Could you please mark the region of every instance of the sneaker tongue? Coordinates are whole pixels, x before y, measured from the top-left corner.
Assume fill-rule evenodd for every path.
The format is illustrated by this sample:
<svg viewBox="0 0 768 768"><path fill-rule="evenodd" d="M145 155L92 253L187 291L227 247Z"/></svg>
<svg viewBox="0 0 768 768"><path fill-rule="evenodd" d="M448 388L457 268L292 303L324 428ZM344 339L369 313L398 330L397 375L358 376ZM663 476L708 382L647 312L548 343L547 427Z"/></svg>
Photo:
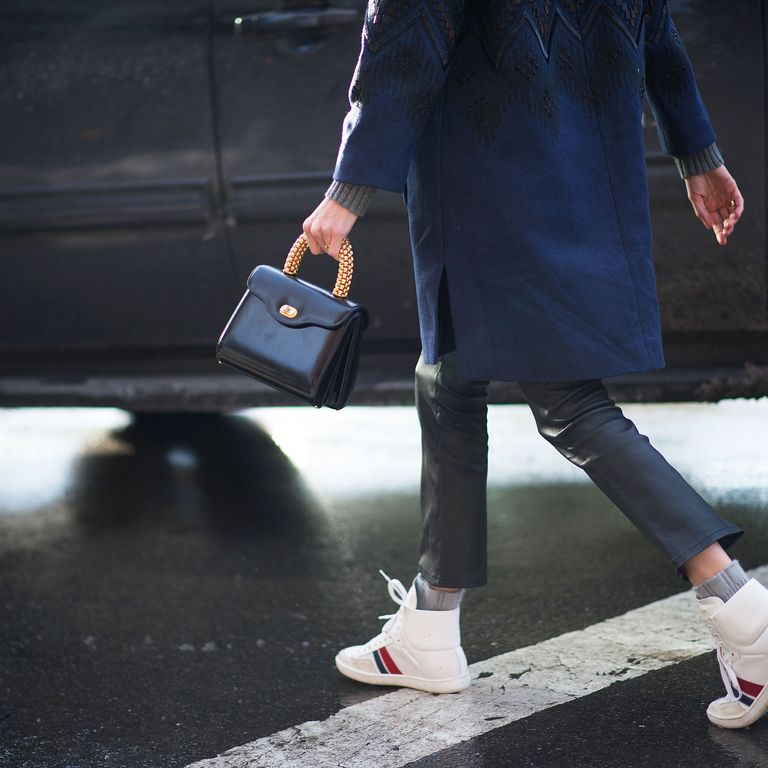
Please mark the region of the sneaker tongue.
<svg viewBox="0 0 768 768"><path fill-rule="evenodd" d="M415 579L408 592L405 604L408 608L415 609L417 608L417 592L416 590Z"/></svg>
<svg viewBox="0 0 768 768"><path fill-rule="evenodd" d="M711 596L704 598L696 598L696 603L701 612L703 613L706 618L710 618L716 614L723 607L724 603L721 599L715 596Z"/></svg>

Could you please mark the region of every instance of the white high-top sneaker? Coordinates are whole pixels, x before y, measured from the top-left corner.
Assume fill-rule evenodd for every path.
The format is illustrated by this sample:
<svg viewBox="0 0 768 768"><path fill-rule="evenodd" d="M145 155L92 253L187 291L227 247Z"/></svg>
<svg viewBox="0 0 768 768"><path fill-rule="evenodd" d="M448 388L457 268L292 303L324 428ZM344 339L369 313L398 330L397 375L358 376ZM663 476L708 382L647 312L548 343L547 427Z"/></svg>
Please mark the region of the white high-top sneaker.
<svg viewBox="0 0 768 768"><path fill-rule="evenodd" d="M717 597L709 597L697 600L716 645L719 665L727 695L712 702L707 709L708 719L714 724L724 728L741 728L751 725L768 710L768 616L768 590L755 579L751 579L726 602Z"/></svg>
<svg viewBox="0 0 768 768"><path fill-rule="evenodd" d="M425 610L417 608L417 595L414 583L407 592L399 579L392 579L380 569L381 574L387 579L390 597L401 606L396 613L378 617L388 619L379 633L364 645L349 646L340 650L335 658L336 667L345 676L364 683L410 687L434 693L457 692L470 686L470 675L465 655L460 643L460 605L451 610Z"/></svg>

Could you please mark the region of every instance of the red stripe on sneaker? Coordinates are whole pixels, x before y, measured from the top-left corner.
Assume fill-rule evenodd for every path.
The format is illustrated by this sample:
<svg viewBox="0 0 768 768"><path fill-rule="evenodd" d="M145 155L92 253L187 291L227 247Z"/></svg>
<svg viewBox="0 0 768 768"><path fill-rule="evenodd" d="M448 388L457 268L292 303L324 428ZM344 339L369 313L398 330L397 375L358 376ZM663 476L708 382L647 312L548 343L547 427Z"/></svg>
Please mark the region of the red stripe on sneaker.
<svg viewBox="0 0 768 768"><path fill-rule="evenodd" d="M742 691L753 698L757 696L763 690L764 686L747 681L737 677L738 683Z"/></svg>
<svg viewBox="0 0 768 768"><path fill-rule="evenodd" d="M381 647L379 650L380 655L384 662L389 672L395 674L403 674L399 669L389 653L386 647Z"/></svg>

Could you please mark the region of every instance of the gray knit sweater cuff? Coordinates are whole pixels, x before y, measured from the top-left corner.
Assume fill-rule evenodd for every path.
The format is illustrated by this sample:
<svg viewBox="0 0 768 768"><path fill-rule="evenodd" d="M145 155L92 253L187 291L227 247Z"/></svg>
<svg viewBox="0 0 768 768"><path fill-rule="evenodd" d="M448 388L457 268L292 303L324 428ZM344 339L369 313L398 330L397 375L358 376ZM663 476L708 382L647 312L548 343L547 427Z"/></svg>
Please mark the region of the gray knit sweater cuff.
<svg viewBox="0 0 768 768"><path fill-rule="evenodd" d="M376 187L333 180L324 195L347 208L359 216L363 215L376 189Z"/></svg>
<svg viewBox="0 0 768 768"><path fill-rule="evenodd" d="M713 143L691 155L683 156L673 156L681 178L686 178L690 176L704 173L713 170L717 167L725 163L716 142Z"/></svg>

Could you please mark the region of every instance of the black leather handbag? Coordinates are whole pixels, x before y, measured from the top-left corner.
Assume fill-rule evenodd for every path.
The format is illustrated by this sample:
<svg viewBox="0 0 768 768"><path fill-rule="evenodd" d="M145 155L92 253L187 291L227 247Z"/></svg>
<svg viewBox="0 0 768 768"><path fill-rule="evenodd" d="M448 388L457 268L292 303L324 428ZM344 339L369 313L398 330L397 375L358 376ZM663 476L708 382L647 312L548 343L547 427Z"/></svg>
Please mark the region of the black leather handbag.
<svg viewBox="0 0 768 768"><path fill-rule="evenodd" d="M291 394L319 408L324 405L337 410L345 406L356 381L363 330L368 326L369 318L367 308L347 298L353 272L353 253L348 237L341 244L337 280L332 293L296 276L299 266L308 248L306 237L302 232L291 247L282 270L267 264L259 264L247 278L247 289L221 334L216 347L217 360L280 390Z"/></svg>

